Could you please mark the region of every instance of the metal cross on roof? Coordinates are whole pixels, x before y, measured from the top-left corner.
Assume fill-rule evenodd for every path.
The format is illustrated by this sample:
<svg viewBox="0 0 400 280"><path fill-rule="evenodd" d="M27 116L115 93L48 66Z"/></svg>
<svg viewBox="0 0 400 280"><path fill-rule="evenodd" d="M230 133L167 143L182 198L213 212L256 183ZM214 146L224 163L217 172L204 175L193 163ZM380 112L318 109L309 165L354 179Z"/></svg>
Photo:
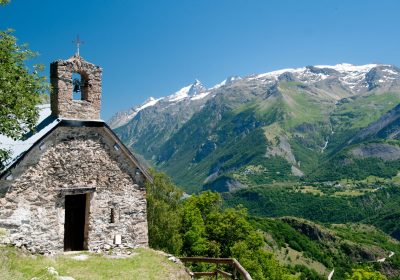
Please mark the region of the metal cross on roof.
<svg viewBox="0 0 400 280"><path fill-rule="evenodd" d="M74 45L75 43L77 47L76 55L79 56L80 56L80 45L85 43L83 42L85 41L81 41L79 35L79 33L76 38L77 39L73 41Z"/></svg>

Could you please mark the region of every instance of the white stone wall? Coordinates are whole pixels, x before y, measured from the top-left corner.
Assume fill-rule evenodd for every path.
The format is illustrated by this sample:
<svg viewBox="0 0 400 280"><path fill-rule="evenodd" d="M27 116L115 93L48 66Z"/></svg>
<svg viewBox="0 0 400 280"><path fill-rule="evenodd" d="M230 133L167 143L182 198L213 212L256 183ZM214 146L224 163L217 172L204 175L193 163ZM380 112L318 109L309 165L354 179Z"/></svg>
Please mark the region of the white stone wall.
<svg viewBox="0 0 400 280"><path fill-rule="evenodd" d="M66 189L83 188L96 188L90 196L90 205L88 235L88 250L106 250L115 247L139 247L148 246L146 201L143 179L138 168L122 154L122 150L113 149L113 139L108 136L103 127L94 128L86 127L58 127L43 141L43 145L39 145L30 151L20 164L12 170L13 179L0 181L0 187L8 189L5 196L0 199L0 228L6 228L7 235L3 241L19 246L23 246L34 252L44 253L59 252L63 250L64 230L64 197ZM115 234L122 236L122 245L113 244ZM111 207L115 214L115 223L110 223Z"/></svg>

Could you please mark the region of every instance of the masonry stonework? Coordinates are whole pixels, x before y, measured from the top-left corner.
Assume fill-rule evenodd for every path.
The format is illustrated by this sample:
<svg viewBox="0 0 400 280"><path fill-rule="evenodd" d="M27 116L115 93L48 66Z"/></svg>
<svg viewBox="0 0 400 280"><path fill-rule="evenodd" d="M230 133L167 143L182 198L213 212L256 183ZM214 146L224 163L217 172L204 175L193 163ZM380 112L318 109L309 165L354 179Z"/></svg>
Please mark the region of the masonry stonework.
<svg viewBox="0 0 400 280"><path fill-rule="evenodd" d="M28 138L30 148L19 155L9 167L0 174L0 243L10 244L25 248L36 253L56 253L65 250L82 250L99 251L122 248L148 247L148 234L145 189L145 182L152 178L112 131L100 118L101 94L101 68L84 60L78 54L67 60L59 60L51 63L50 72L52 89L50 98L52 114L39 125L36 137ZM81 75L80 87L81 100L73 100L73 72Z"/></svg>
<svg viewBox="0 0 400 280"><path fill-rule="evenodd" d="M53 116L60 118L73 119L100 119L101 96L102 86L101 82L102 70L100 67L86 61L81 57L76 55L67 60L58 60L50 64L50 79L52 88L51 101L51 107ZM81 86L81 100L73 100L73 81L72 79L73 73L80 74L82 79Z"/></svg>
<svg viewBox="0 0 400 280"><path fill-rule="evenodd" d="M5 242L26 248L33 252L42 253L51 253L63 251L65 211L64 207L65 195L78 190L82 192L88 191L89 206L86 249L93 251L102 250L107 250L118 247L129 248L148 246L146 207L144 184L144 179L137 168L128 161L121 160L121 151L113 148L113 139L106 135L103 128L83 127L59 127L39 145L30 151L29 160L18 166L13 171L13 180L2 180L0 187L8 189L4 197L0 199L0 228L6 229ZM115 244L115 236L121 236L121 244ZM111 221L111 210L114 214Z"/></svg>

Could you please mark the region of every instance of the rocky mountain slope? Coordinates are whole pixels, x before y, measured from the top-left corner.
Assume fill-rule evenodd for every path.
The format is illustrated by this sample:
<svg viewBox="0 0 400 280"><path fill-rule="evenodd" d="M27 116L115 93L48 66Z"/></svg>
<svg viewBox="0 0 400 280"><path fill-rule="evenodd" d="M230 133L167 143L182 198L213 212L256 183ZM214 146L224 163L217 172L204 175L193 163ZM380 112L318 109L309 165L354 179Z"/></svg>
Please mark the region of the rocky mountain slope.
<svg viewBox="0 0 400 280"><path fill-rule="evenodd" d="M263 231L271 251L275 253L279 261L297 269L297 271L302 271L303 276L302 279L327 279L327 276L334 271L334 277L331 279L345 279L345 272L354 264L359 265L362 263L372 265L384 274L390 279L398 279L400 272L398 260L397 256L400 245L398 241L389 237L379 230L372 226L358 223L334 224L328 226L324 226L306 220L293 217L284 217L276 219L258 217L253 219L253 224L258 228Z"/></svg>
<svg viewBox="0 0 400 280"><path fill-rule="evenodd" d="M126 144L158 168L168 173L181 187L190 192L208 189L223 191L283 181L316 180L336 180L350 175L359 178L374 174L391 177L397 172L400 150L397 136L400 98L400 69L391 65L371 64L359 66L341 64L333 66L310 66L294 69L286 69L245 77L231 77L208 90L197 79L193 84L183 88L174 94L160 99L150 99L143 104L113 117L109 123Z"/></svg>

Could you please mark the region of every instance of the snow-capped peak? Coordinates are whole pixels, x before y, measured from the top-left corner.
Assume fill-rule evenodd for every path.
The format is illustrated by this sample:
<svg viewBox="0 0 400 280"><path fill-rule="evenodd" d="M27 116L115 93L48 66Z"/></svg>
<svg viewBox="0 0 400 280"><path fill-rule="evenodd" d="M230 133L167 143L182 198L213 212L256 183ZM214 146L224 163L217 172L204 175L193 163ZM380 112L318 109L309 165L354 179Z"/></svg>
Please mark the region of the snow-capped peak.
<svg viewBox="0 0 400 280"><path fill-rule="evenodd" d="M206 91L206 89L199 80L196 79L193 83L180 89L180 90L173 94L167 97L167 100L171 102L177 102L182 100L188 97L194 97L201 93Z"/></svg>
<svg viewBox="0 0 400 280"><path fill-rule="evenodd" d="M365 80L366 74L372 69L380 65L376 64L356 65L345 63L341 63L343 64L338 64L333 66L325 65L319 65L314 67L318 68L333 69L341 74L341 78L340 76L339 79L343 84L348 86L349 88L353 90L362 88L368 87L368 83Z"/></svg>
<svg viewBox="0 0 400 280"><path fill-rule="evenodd" d="M194 96L200 93L205 91L206 89L200 81L196 79L194 83L192 85L188 93L188 95L193 97Z"/></svg>
<svg viewBox="0 0 400 280"><path fill-rule="evenodd" d="M150 97L141 105L139 106L141 107L136 108L135 111L138 112L143 109L148 107L153 106L159 101L164 98L160 98L156 99L152 97Z"/></svg>
<svg viewBox="0 0 400 280"><path fill-rule="evenodd" d="M244 78L233 76L227 78L209 89L205 88L199 80L195 79L193 83L182 88L176 92L166 97L157 99L151 97L142 104L124 112L118 113L109 123L112 128L118 127L126 123L135 117L139 111L154 105L161 100L163 105L169 106L182 101L193 101L202 99L208 96L214 96L218 93L217 89L231 84L238 80L249 81L253 81L269 84L274 84L279 81L287 81L292 80L307 84L313 84L318 83L327 79L327 85L330 84L330 79L336 79L344 86L354 93L361 92L369 89L372 83L379 85L387 81L400 79L400 69L389 65L377 64L355 65L347 63L333 65L321 65L282 69L265 73L248 76ZM371 77L375 77L375 80L371 82Z"/></svg>
<svg viewBox="0 0 400 280"><path fill-rule="evenodd" d="M269 72L256 75L253 75L249 78L252 79L270 78L274 78L276 79L282 74L287 72L294 73L298 73L303 71L307 68L304 67L302 68L289 68L277 70Z"/></svg>
<svg viewBox="0 0 400 280"><path fill-rule="evenodd" d="M164 98L160 98L156 99L152 97L150 97L146 100L140 105L132 108L126 111L118 113L111 119L108 122L110 126L110 127L114 129L126 124L127 123L131 120L142 110L149 107L153 106L158 102Z"/></svg>
<svg viewBox="0 0 400 280"><path fill-rule="evenodd" d="M373 68L378 66L378 64L372 64L360 65L360 66L347 63L340 63L342 64L337 64L332 66L330 65L317 65L314 67L319 68L326 68L333 69L339 72L345 73L346 72L363 72L365 73L369 71Z"/></svg>
<svg viewBox="0 0 400 280"><path fill-rule="evenodd" d="M368 83L365 81L367 73L368 73L374 68L381 66L385 66L390 67L390 65L377 64L355 65L347 63L340 63L342 64L330 65L322 65L310 66L299 68L291 68L278 70L256 75L252 75L246 78L249 80L260 80L267 83L272 83L276 81L285 73L289 73L297 80L304 83L309 84L315 83L330 78L336 78L344 85L355 91L359 91L368 87Z"/></svg>
<svg viewBox="0 0 400 280"><path fill-rule="evenodd" d="M189 96L188 95L188 94L192 86L193 85L189 85L182 88L173 94L167 97L168 101L173 102L179 101Z"/></svg>

